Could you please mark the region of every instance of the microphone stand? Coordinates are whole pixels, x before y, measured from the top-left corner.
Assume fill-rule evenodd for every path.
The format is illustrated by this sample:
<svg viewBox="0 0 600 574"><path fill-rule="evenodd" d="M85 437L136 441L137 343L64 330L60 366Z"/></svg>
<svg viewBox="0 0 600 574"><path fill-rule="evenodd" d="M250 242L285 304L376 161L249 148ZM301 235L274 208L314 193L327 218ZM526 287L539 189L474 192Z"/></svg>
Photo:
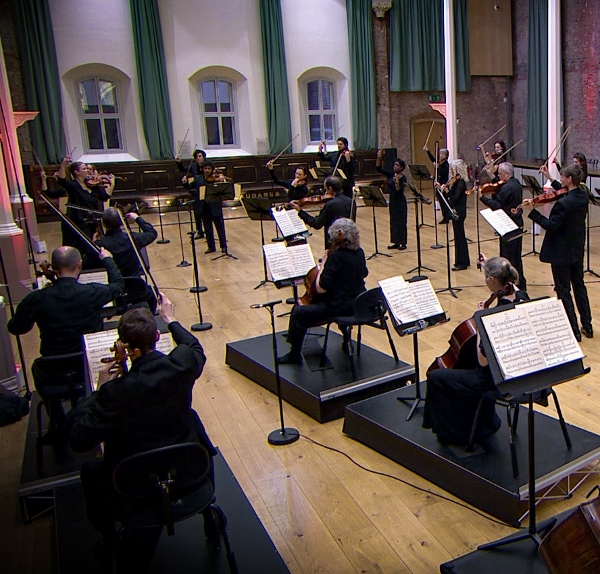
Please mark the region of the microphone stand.
<svg viewBox="0 0 600 574"><path fill-rule="evenodd" d="M194 281L194 286L190 288L190 292L196 295L197 306L199 314L199 323L194 324L190 327L192 331L204 331L209 330L213 327L211 323L203 321L200 298L200 293L207 291L207 287L199 285L199 276L198 263L194 238L194 226L192 214L192 209L190 208L189 213L191 230L188 234L190 238L192 250Z"/></svg>
<svg viewBox="0 0 600 574"><path fill-rule="evenodd" d="M161 238L155 242L158 244L166 244L170 243L170 240L165 238L164 235L161 207L160 199L157 173L162 171L155 171L155 184L156 192L157 206L159 218L159 223L161 234Z"/></svg>
<svg viewBox="0 0 600 574"><path fill-rule="evenodd" d="M274 370L278 400L281 427L268 434L268 442L273 445L280 446L291 444L299 439L299 432L295 428L285 427L284 419L282 395L281 390L281 380L278 361L277 363L277 344L275 326L274 306L282 302L280 299L262 304L254 304L249 307L254 308L266 308L270 314L272 335L272 347Z"/></svg>
<svg viewBox="0 0 600 574"><path fill-rule="evenodd" d="M177 220L179 232L180 245L182 257L182 259L180 263L175 266L180 267L187 267L191 265L190 263L185 260L184 254L182 234L181 226L180 213L180 207L181 203L179 198L176 199L177 205ZM193 236L192 239L193 242Z"/></svg>

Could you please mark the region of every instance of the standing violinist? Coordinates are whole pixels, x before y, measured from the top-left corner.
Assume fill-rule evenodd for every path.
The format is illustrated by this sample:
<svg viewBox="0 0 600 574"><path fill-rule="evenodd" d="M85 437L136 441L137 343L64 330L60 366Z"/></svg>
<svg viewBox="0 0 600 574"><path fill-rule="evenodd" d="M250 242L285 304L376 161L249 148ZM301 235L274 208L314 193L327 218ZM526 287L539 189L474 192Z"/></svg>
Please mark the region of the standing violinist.
<svg viewBox="0 0 600 574"><path fill-rule="evenodd" d="M486 165L484 169L488 174L492 181L498 181L498 165L495 160L497 160L505 155L507 151L506 143L502 140L494 142L494 153L486 152L482 144L481 148L485 161Z"/></svg>
<svg viewBox="0 0 600 574"><path fill-rule="evenodd" d="M377 151L376 170L387 178L387 191L389 195L390 239L391 243L387 249L392 249L405 250L407 241L407 203L404 190L407 181L403 173L406 167L406 163L399 158L395 159L393 166L393 172L386 171L382 166L382 161L385 150L381 149Z"/></svg>
<svg viewBox="0 0 600 574"><path fill-rule="evenodd" d="M548 218L534 208L535 201L527 198L523 203L525 208L532 211L527 216L546 230L540 254L540 261L550 263L557 297L563 302L567 315L576 338L580 342L582 334L588 338L593 338L591 309L585 284L583 267L585 236L585 222L588 206L588 194L580 185L582 176L581 169L574 164L561 169L561 186L569 190L556 199ZM581 321L580 330L571 295L572 286Z"/></svg>
<svg viewBox="0 0 600 574"><path fill-rule="evenodd" d="M343 137L339 137L336 141L337 147L337 152L333 152L327 153L326 148L326 144L323 140L318 147L318 155L321 160L330 163L332 167L331 175L341 177L343 191L344 195L350 198L353 198L354 176L356 169L356 161L353 154L349 151L347 138ZM336 167L343 173L343 177L336 171Z"/></svg>
<svg viewBox="0 0 600 574"><path fill-rule="evenodd" d="M307 185L307 179L308 175L305 167L301 166L298 166L295 171L295 175L294 179L288 181L280 180L276 175L274 171L274 165L273 161L270 161L266 164L272 179L275 184L285 188L288 190L288 201L298 200L306 197L309 193Z"/></svg>
<svg viewBox="0 0 600 574"><path fill-rule="evenodd" d="M195 176L195 184L198 191L197 195L199 207L202 213L202 219L204 226L204 232L206 237L207 247L205 254L214 253L216 249L213 226L216 228L221 251L226 253L226 241L221 198L216 198L209 201L200 197L200 187L213 183L223 183L227 180L221 173L215 170L214 164L210 161L205 161L202 165L202 175Z"/></svg>
<svg viewBox="0 0 600 574"><path fill-rule="evenodd" d="M523 227L522 209L518 209L522 202L522 185L514 176L514 167L509 162L501 162L498 167L499 186L496 192L489 197L485 195L480 195L480 201L493 210L502 209L514 222L519 228ZM519 279L518 288L526 290L526 280L523 273L522 256L522 243L521 228L500 237L500 256L508 259L519 273ZM517 209L518 213L511 213L513 208Z"/></svg>
<svg viewBox="0 0 600 574"><path fill-rule="evenodd" d="M301 350L305 334L310 327L322 324L332 317L353 315L354 299L366 289L364 279L368 274L364 252L360 246L359 230L351 219L343 217L338 219L329 227L330 247L324 253L313 287L316 294L308 305L297 305L293 307L289 322L287 341L291 346L290 351L277 359L279 364L302 364ZM343 350L348 353L346 333L344 333Z"/></svg>
<svg viewBox="0 0 600 574"><path fill-rule="evenodd" d="M459 368L444 368L442 361L436 360L427 372L427 387L422 427L433 430L440 442L463 446L468 444L472 425L482 392L496 389L478 334L473 337L476 341L474 348L469 345L470 339L463 342L463 365ZM498 306L530 299L526 292L516 289L514 284L518 282L518 273L507 259L500 257L494 257L487 260L482 256L485 261L483 267L486 285L493 295L486 301L480 301L477 306L477 311L486 308L496 299ZM501 424L495 410L495 401L487 397L482 404L474 439L479 443L497 431ZM451 344L456 340L453 333Z"/></svg>
<svg viewBox="0 0 600 574"><path fill-rule="evenodd" d="M202 177L203 172L202 167L206 159L206 151L199 149L195 149L193 155L193 160L186 168L182 163L178 154L175 159L179 171L186 174L182 178L183 187L190 193L194 202L193 206L196 226L196 234L194 239L200 239L204 238L202 215L203 215L202 208L203 205L198 197L199 183L196 177ZM199 184L204 185L204 183Z"/></svg>
<svg viewBox="0 0 600 574"><path fill-rule="evenodd" d="M324 181L326 195L334 196L333 199L329 199L322 208L317 216L313 216L301 209L300 205L297 201L293 201L289 204L298 211L298 215L306 224L315 229L320 229L324 227L325 248L328 249L331 244L331 239L329 235L329 229L333 222L341 217L350 218L352 214L352 207L353 203L351 199L342 193L342 183L339 177L329 176Z"/></svg>
<svg viewBox="0 0 600 574"><path fill-rule="evenodd" d="M435 169L436 177L434 177L434 184L436 182L442 185L446 184L449 179L449 150L445 148L439 149L437 160L425 144L424 145L423 149L427 154ZM450 216L444 204L443 203L440 207L443 216L439 223L442 224L446 224L449 222Z"/></svg>

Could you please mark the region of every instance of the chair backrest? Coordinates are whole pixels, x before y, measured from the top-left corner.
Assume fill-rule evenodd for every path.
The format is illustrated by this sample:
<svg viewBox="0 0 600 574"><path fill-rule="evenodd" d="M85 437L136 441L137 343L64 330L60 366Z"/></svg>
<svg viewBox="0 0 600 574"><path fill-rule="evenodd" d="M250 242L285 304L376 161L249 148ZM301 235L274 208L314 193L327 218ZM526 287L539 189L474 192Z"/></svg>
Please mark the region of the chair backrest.
<svg viewBox="0 0 600 574"><path fill-rule="evenodd" d="M371 323L378 322L380 318L380 309L382 298L383 296L379 287L375 287L367 290L359 294L354 301L354 310L353 314L355 319L366 324Z"/></svg>
<svg viewBox="0 0 600 574"><path fill-rule="evenodd" d="M79 391L83 389L85 385L87 374L85 367L84 356L84 351L62 355L37 357L32 364L32 373L35 383L36 389L51 387L67 387L72 391Z"/></svg>
<svg viewBox="0 0 600 574"><path fill-rule="evenodd" d="M140 277L135 276L133 277L124 277L124 297L127 302L135 302L144 299L146 295L147 290L147 286L144 280Z"/></svg>
<svg viewBox="0 0 600 574"><path fill-rule="evenodd" d="M201 484L208 475L210 468L210 458L207 451L202 445L195 443L184 443L151 450L133 455L123 460L118 464L113 473L113 483L116 490L121 496L128 498L149 498L161 494L160 482L169 481L169 488L173 496L183 490Z"/></svg>

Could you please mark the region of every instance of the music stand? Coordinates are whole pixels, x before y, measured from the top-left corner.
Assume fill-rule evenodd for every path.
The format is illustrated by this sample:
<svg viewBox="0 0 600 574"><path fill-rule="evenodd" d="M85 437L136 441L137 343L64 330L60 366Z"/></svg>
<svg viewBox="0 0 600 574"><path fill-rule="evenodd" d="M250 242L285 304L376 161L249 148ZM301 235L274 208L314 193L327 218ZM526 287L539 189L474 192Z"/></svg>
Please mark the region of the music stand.
<svg viewBox="0 0 600 574"><path fill-rule="evenodd" d="M543 193L543 189L540 184L534 176L528 175L522 175L522 178L525 183L524 188L530 190L533 198L534 197ZM532 250L524 254L523 253L523 257L530 255L537 255L540 253L536 251L535 239L536 235L535 230L535 226L539 225L533 222L534 228L532 235Z"/></svg>
<svg viewBox="0 0 600 574"><path fill-rule="evenodd" d="M379 252L378 249L377 230L375 208L378 207L387 207L388 204L379 187L377 186L360 186L360 192L366 206L372 206L372 214L374 234L375 251L366 259L369 260L379 255L390 257L392 256L390 254Z"/></svg>
<svg viewBox="0 0 600 574"><path fill-rule="evenodd" d="M206 203L228 201L233 200L235 195L233 183L231 182L214 182L206 185L205 192L205 199ZM220 255L212 259L213 261L224 257L228 257L237 260L237 258L228 252L225 224L225 220L221 212L221 221L223 228L223 242L225 251Z"/></svg>
<svg viewBox="0 0 600 574"><path fill-rule="evenodd" d="M422 196L422 181L431 181L433 178L430 173L426 165L419 164L408 165L411 175L414 180L419 182L419 191ZM434 227L434 225L424 223L423 205L422 202L420 208L421 216L421 220L419 224L420 227L427 226ZM434 222L435 220L435 204L434 206ZM437 226L436 228L436 237L437 235ZM442 246L436 247L431 248L438 248ZM436 246L437 244L437 237L436 239Z"/></svg>
<svg viewBox="0 0 600 574"><path fill-rule="evenodd" d="M152 171L144 171L143 174L154 174L154 180L156 192L156 201L159 219L161 238L155 242L158 244L166 244L170 243L170 240L165 238L164 235L163 224L162 219L163 215L161 211L161 205L159 188L158 173L166 175L166 170L154 170Z"/></svg>
<svg viewBox="0 0 600 574"><path fill-rule="evenodd" d="M588 203L588 210L586 222L586 269L584 270L584 274L588 273L596 277L600 277L600 275L594 271L590 267L590 240L591 218L591 204L598 205L598 199L591 199ZM589 196L596 198L596 195L593 194L585 184ZM597 194L600 190L595 188Z"/></svg>
<svg viewBox="0 0 600 574"><path fill-rule="evenodd" d="M188 262L185 259L183 244L183 239L181 227L180 210L181 205L187 206L187 201L195 202L193 200L189 200L189 198L183 198L178 196L175 200L176 204L177 217L177 221L179 232L180 245L182 257L182 259L180 263L175 266L180 267L187 267L192 265Z"/></svg>
<svg viewBox="0 0 600 574"><path fill-rule="evenodd" d="M261 248L263 263L264 276L260 283L254 287L255 290L268 283L275 283L269 279L268 280L266 258L262 247L265 243L263 221L268 220L274 220L271 211L272 202L270 198L247 198L242 195L241 202L250 220L255 221L260 221L261 240Z"/></svg>
<svg viewBox="0 0 600 574"><path fill-rule="evenodd" d="M451 275L450 252L449 223L445 224L446 232L446 248L447 270L447 286L444 288L436 290L436 294L447 291L454 297L457 298L456 292L462 290L461 288L453 288L451 284ZM439 188L435 188L436 190L437 197L439 197L440 205L444 204L446 208L446 212L453 221L459 217L456 213L450 206L447 199Z"/></svg>
<svg viewBox="0 0 600 574"><path fill-rule="evenodd" d="M407 189L413 194L413 198L407 198L407 202L413 202L415 205L415 227L417 251L417 266L409 270L407 273L412 273L416 271L418 275L421 275L421 269L425 269L431 272L435 272L435 270L422 265L421 252L420 229L417 204L429 203L432 201L424 197L420 191L415 188L412 184L407 183L404 188Z"/></svg>
<svg viewBox="0 0 600 574"><path fill-rule="evenodd" d="M549 304L547 314L553 322L556 313L564 315L564 322L571 338L573 335L561 302L548 298L540 300L507 305L497 308L478 311L474 315L478 330L494 383L498 391L507 396L528 395L528 467L529 525L527 531L519 532L509 538L478 546L479 550L493 549L530 538L538 547L541 543L540 534L553 526L555 519L551 519L539 527L536 523L535 476L535 448L533 396L535 392L580 377L591 370L583 366L582 358L566 359L551 366L544 366L536 370L509 377L504 375L486 327L485 319L486 315L497 315L498 328L502 330L510 319L508 315L518 306L524 306L537 303ZM537 341L543 353L549 347L556 344L556 337L546 338L542 335L537 337ZM562 332L557 332L556 336L561 338ZM531 349L525 348L523 353L528 353ZM540 310L535 315L540 320ZM546 327L542 326L537 328L541 331ZM505 336L512 336L512 332L508 332ZM565 340L560 343L569 344ZM565 351L565 357L569 356Z"/></svg>

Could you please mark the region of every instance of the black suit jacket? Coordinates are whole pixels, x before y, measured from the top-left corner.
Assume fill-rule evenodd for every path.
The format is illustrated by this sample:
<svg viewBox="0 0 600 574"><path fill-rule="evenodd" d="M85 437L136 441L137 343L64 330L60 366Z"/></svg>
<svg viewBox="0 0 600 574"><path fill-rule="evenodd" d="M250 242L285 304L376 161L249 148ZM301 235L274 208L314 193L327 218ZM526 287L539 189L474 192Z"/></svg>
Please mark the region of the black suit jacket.
<svg viewBox="0 0 600 574"><path fill-rule="evenodd" d="M522 185L515 177L511 177L501 186L498 192L489 197L485 195L481 196L480 200L487 206L494 210L503 209L508 216L514 221L517 226L522 227L523 223L522 210L515 214L510 209L517 208L522 202Z"/></svg>
<svg viewBox="0 0 600 574"><path fill-rule="evenodd" d="M578 187L559 198L555 203L548 218L536 210L530 211L529 218L546 230L540 254L540 261L561 266L569 266L577 263L583 258L585 238L585 220L587 215L588 201L588 194L582 187Z"/></svg>
<svg viewBox="0 0 600 574"><path fill-rule="evenodd" d="M331 242L328 233L329 228L334 221L342 217L350 218L351 216L353 202L350 198L339 192L334 198L327 201L317 216L313 216L302 210L299 211L298 215L306 224L316 229L324 227L325 239L325 247L328 248Z"/></svg>
<svg viewBox="0 0 600 574"><path fill-rule="evenodd" d="M205 361L205 356L202 347L197 339L177 322L171 322L168 327L177 345L169 355L153 351L135 360L127 374L104 384L83 403L69 413L70 445L75 452L86 452L104 441L104 463L112 470L123 458L152 449L188 442L197 442L205 446L211 455L217 454L197 414L192 407L192 390L195 382L202 372Z"/></svg>

